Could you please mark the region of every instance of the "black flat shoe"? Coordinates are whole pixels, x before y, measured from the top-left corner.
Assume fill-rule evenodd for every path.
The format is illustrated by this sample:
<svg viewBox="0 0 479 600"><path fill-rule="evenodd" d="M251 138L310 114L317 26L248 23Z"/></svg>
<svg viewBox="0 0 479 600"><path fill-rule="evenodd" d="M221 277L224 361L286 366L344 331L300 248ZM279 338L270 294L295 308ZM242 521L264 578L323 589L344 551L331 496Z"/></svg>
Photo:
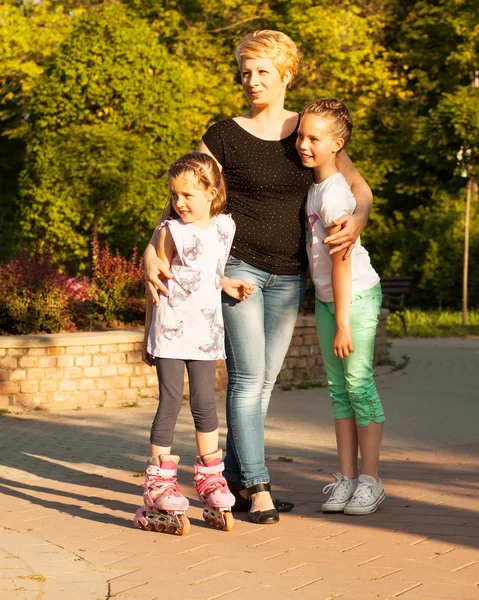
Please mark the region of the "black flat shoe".
<svg viewBox="0 0 479 600"><path fill-rule="evenodd" d="M249 511L248 514L250 522L257 524L273 524L279 522L279 515L277 509L273 508L274 509L270 509L262 511ZM268 483L261 483L246 489L250 498L253 494L264 491L271 492L271 485Z"/></svg>
<svg viewBox="0 0 479 600"><path fill-rule="evenodd" d="M249 502L248 498L244 498L240 493L240 491L245 489L240 483L232 482L227 482L229 488L231 492L234 496L236 501L235 504L232 508L233 512L249 512ZM283 501L279 499L273 499L273 503L275 508L278 513L289 512L294 508L294 503L290 501Z"/></svg>
<svg viewBox="0 0 479 600"><path fill-rule="evenodd" d="M276 509L269 509L271 510L261 511L249 512L249 521L256 524L273 524L279 522L279 515Z"/></svg>
<svg viewBox="0 0 479 600"><path fill-rule="evenodd" d="M279 499L273 499L273 503L278 513L290 512L294 507L294 503L290 501L283 501Z"/></svg>

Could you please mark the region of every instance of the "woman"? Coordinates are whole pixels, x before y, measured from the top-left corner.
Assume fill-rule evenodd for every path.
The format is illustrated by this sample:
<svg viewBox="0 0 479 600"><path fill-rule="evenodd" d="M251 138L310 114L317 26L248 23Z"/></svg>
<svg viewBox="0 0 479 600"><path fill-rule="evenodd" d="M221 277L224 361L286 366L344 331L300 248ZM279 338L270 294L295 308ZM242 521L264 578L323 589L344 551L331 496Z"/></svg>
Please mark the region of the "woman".
<svg viewBox="0 0 479 600"><path fill-rule="evenodd" d="M271 393L290 343L305 290L307 261L304 238L305 232L304 201L312 179L311 171L303 166L294 146L300 115L284 108L286 89L290 87L298 70L299 52L293 41L282 32L265 30L255 32L242 40L236 51L243 89L251 107L244 115L216 123L204 135L198 150L214 157L223 170L228 186L228 209L236 223L236 236L225 271L228 276L254 283L257 288L246 303L237 302L226 296L223 301L228 377L227 400L227 417L228 431L224 474L236 498L236 509L243 509L249 497L249 519L258 524L276 523L279 519L278 510L291 510L292 503L273 503L270 493L269 475L264 461L264 421ZM345 216L338 224L346 223L339 233L324 241L337 243L336 251L344 250L356 240L366 223L372 201L371 191L343 150L338 157L338 169L343 173L356 198L358 208L354 215ZM147 278L151 295L157 298L156 289L164 290L157 273L167 271L155 255L155 233L145 254Z"/></svg>

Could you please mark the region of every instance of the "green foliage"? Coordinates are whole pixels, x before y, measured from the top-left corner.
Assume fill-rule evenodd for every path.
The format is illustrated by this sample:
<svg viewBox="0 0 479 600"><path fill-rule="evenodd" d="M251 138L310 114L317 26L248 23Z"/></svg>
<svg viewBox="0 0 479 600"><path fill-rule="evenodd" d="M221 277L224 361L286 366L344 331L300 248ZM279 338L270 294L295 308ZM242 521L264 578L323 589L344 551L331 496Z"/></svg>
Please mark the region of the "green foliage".
<svg viewBox="0 0 479 600"><path fill-rule="evenodd" d="M127 257L135 244L143 248L166 199L165 171L171 160L196 147L205 129L215 120L240 114L248 108L240 88L234 48L243 35L256 29L281 29L296 41L302 53L301 71L287 99L287 107L298 111L308 100L335 95L349 103L356 126L347 151L373 189L376 202L363 238L381 275L415 275L415 286L409 302L422 306L459 306L462 275L465 175L478 179L479 91L473 88L479 67L479 0L344 0L334 3L324 0L194 0L44 0L40 3L25 0L0 4L0 260L9 260L23 240L31 247L37 239L49 240L62 271L86 272L91 268L90 241L107 242ZM479 257L478 204L471 203L470 305L479 305Z"/></svg>
<svg viewBox="0 0 479 600"><path fill-rule="evenodd" d="M356 120L361 119L366 115L369 107L377 105L380 100L391 96L403 98L408 95L404 88L404 71L395 69L391 55L384 44L386 22L386 14L362 9L360 2L345 2L338 5L327 1L304 1L295 0L287 4L287 11L284 17L284 30L297 40L303 54L303 62L298 80L296 97L301 105L316 97L337 96L349 103L354 110Z"/></svg>
<svg viewBox="0 0 479 600"><path fill-rule="evenodd" d="M88 264L89 245L92 239L108 240L124 253L130 252L134 242L144 244L148 233L156 221L166 198L163 175L169 163L191 145L191 131L197 130L196 117L191 108L194 74L186 63L170 54L146 22L130 14L120 5L107 4L78 19L72 31L48 66L37 86L30 108L32 137L28 147L28 161L21 182L23 200L21 221L25 240L32 241L40 236L50 243L59 262L84 270Z"/></svg>
<svg viewBox="0 0 479 600"><path fill-rule="evenodd" d="M18 177L23 167L25 156L25 140L28 133L28 108L35 86L43 72L45 63L57 50L61 42L71 29L72 17L64 12L62 8L53 8L51 3L47 0L37 4L0 2L0 237L2 241L0 248L0 260L9 260L19 248L19 218Z"/></svg>
<svg viewBox="0 0 479 600"><path fill-rule="evenodd" d="M72 16L65 13L61 7L52 9L52 3L46 0L27 9L7 3L0 4L0 88L2 93L0 103L0 117L6 133L11 137L22 137L26 130L25 110L31 98L35 86L43 72L46 61L58 51L58 47L71 29L73 20Z"/></svg>
<svg viewBox="0 0 479 600"><path fill-rule="evenodd" d="M89 265L89 246L92 239L107 241L129 255L135 244L145 245L148 233L160 214L161 199L166 197L165 180L161 176L162 167L144 138L133 132L120 130L111 124L100 123L92 125L71 126L58 133L43 137L43 144L32 143L30 147L31 159L23 176L23 229L25 237L34 241L40 233L55 248L57 260L71 270L86 270Z"/></svg>

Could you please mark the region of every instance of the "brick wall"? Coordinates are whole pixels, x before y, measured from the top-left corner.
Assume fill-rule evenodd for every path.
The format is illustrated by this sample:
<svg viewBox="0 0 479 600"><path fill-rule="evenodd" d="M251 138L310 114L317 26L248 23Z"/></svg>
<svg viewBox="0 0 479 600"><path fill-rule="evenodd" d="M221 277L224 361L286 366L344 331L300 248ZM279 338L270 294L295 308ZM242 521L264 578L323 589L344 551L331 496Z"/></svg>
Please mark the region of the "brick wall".
<svg viewBox="0 0 479 600"><path fill-rule="evenodd" d="M143 334L141 330L128 331L10 336L1 336L0 341L0 408L11 406L53 406L67 408L110 405L120 406L125 403L136 403L157 397L157 380L155 370L142 363L140 349ZM315 329L314 317L299 317L291 344L279 380L286 382L316 381L325 377ZM385 323L387 311L383 311L376 341L376 360L383 360L387 355ZM227 378L224 361L217 361L216 390L225 389Z"/></svg>
<svg viewBox="0 0 479 600"><path fill-rule="evenodd" d="M0 406L17 405L54 405L68 407L86 406L119 405L126 402L136 402L139 398L155 396L157 389L156 372L141 362L140 343L143 335L140 331L111 332L7 336L0 338Z"/></svg>

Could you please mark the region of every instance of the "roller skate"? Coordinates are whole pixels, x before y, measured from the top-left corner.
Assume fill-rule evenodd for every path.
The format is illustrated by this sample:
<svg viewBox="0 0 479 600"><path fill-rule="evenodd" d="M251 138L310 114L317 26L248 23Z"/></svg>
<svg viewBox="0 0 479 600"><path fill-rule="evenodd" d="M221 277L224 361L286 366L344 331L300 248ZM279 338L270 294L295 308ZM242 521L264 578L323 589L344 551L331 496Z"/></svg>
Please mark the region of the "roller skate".
<svg viewBox="0 0 479 600"><path fill-rule="evenodd" d="M203 505L203 517L206 523L229 532L234 526L234 520L231 509L235 502L235 498L229 489L226 481L222 474L224 467L222 460L222 450L221 449L209 454L197 458L194 467L194 475L193 482L199 497Z"/></svg>
<svg viewBox="0 0 479 600"><path fill-rule="evenodd" d="M177 465L180 457L172 455L162 455L153 457L148 461L144 486L144 505L137 510L134 519L134 526L149 531L155 531L181 535L185 535L190 530L190 523L185 513L189 505L188 500L182 495L177 482Z"/></svg>

